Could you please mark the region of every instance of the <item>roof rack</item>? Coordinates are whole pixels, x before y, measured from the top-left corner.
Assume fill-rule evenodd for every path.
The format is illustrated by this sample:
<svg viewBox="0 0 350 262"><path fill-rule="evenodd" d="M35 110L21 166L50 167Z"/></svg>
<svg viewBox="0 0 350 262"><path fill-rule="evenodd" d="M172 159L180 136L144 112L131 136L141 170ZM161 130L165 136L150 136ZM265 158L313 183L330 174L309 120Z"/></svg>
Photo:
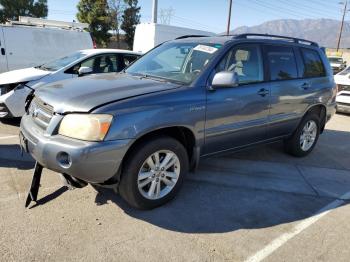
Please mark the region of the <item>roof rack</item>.
<svg viewBox="0 0 350 262"><path fill-rule="evenodd" d="M185 35L175 38L175 40L183 39L187 38L198 37L209 37L206 35Z"/></svg>
<svg viewBox="0 0 350 262"><path fill-rule="evenodd" d="M249 37L263 37L274 38L285 39L293 41L295 43L305 44L306 43L313 46L317 46L318 48L318 44L315 42L303 39L292 37L277 35L264 34L254 33L248 33L244 34L240 34L233 36L233 38L238 39L246 39Z"/></svg>
<svg viewBox="0 0 350 262"><path fill-rule="evenodd" d="M54 20L50 20L38 18L19 16L19 17L18 21L10 21L9 24L12 25L36 26L47 27L54 27L58 28L69 29L82 30L89 27L87 23L69 22L58 21Z"/></svg>

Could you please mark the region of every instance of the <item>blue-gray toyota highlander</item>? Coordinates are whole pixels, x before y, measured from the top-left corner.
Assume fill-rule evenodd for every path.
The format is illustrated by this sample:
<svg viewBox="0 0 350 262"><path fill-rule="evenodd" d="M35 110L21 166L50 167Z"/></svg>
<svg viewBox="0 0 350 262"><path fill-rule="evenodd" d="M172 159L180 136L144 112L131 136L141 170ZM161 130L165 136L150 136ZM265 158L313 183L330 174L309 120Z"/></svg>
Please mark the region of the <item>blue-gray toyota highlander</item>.
<svg viewBox="0 0 350 262"><path fill-rule="evenodd" d="M145 55L121 73L94 75L84 78L53 83L37 90L27 107L27 112L21 122L22 145L41 166L62 173L67 180L80 185L88 183L117 188L123 198L132 206L145 209L156 207L172 199L179 190L187 172L195 169L201 157L277 140L284 140L286 151L295 156L304 156L312 151L327 122L335 112L335 85L329 63L323 51L314 42L288 37L253 34L213 37L184 37L162 44Z"/></svg>

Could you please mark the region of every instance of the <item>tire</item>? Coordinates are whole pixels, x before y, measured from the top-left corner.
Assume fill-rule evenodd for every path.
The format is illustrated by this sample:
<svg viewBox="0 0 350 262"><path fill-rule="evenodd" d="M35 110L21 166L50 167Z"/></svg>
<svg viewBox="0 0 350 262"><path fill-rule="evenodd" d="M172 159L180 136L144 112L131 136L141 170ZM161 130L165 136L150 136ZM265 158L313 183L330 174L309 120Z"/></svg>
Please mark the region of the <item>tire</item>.
<svg viewBox="0 0 350 262"><path fill-rule="evenodd" d="M292 136L285 141L285 151L290 154L297 157L303 157L309 154L314 148L318 140L320 132L320 121L321 123L319 116L313 113L305 116ZM312 141L313 140L312 144L311 145L306 142L302 143L302 139L301 137L303 134L304 128L308 128L305 126L311 124L309 123L313 123L316 125L314 133L308 134L306 134L311 139L306 139ZM304 132L304 137L305 137L305 133Z"/></svg>
<svg viewBox="0 0 350 262"><path fill-rule="evenodd" d="M175 139L170 137L159 137L141 143L134 148L130 153L124 164L119 187L119 192L122 198L131 206L140 209L151 209L162 205L174 198L180 189L182 185L185 176L188 171L189 163L187 151L181 143ZM161 170L163 164L167 170ZM167 168L167 164L174 164ZM157 162L157 153L159 161ZM156 167L158 163L159 168Z"/></svg>

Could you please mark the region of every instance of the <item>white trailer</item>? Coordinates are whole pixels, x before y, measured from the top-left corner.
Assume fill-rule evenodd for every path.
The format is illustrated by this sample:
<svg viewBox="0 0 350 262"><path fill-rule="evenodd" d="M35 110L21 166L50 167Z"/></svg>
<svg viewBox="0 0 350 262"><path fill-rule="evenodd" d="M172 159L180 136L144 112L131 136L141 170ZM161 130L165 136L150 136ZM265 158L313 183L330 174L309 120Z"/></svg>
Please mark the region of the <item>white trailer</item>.
<svg viewBox="0 0 350 262"><path fill-rule="evenodd" d="M87 24L71 22L65 22L27 17L20 17L19 21L12 21L6 24L0 25L0 73L13 70L36 66L53 60L78 50L85 49L90 49L94 47L93 42L89 33L82 30L88 26Z"/></svg>
<svg viewBox="0 0 350 262"><path fill-rule="evenodd" d="M166 41L172 40L178 37L186 35L200 35L211 36L215 35L215 33L193 29L173 26L161 24L153 23L141 23L136 26L135 34L134 39L133 51L145 53L156 46Z"/></svg>

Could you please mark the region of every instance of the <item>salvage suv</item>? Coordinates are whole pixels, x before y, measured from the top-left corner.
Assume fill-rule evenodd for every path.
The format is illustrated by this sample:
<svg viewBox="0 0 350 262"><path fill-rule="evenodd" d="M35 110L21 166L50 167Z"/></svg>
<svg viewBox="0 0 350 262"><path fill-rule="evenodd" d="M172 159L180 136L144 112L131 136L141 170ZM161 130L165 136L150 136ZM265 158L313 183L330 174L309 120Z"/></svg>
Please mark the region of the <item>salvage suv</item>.
<svg viewBox="0 0 350 262"><path fill-rule="evenodd" d="M172 199L180 189L187 172L195 170L200 158L253 145L280 140L284 140L286 152L298 157L306 156L312 151L327 122L335 112L336 90L331 68L325 54L316 43L305 40L280 36L252 34L233 36L203 37L184 37L164 43L145 55L121 73L94 75L79 79L62 81L43 87L36 91L21 122L22 145L41 166L63 174L65 178L82 184L89 183L94 185L115 187L129 204L137 208L146 209L157 207Z"/></svg>

